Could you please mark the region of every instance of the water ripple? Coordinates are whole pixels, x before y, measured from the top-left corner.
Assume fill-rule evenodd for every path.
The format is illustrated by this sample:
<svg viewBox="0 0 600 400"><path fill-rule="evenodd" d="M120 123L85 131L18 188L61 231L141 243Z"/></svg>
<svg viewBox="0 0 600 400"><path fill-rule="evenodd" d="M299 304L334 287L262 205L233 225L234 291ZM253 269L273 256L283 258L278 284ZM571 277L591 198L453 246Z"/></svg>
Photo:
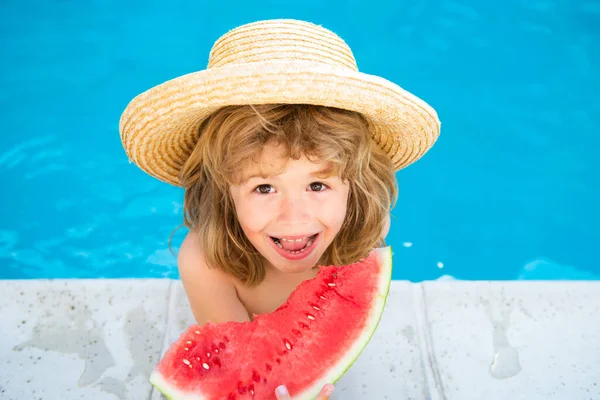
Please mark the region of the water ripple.
<svg viewBox="0 0 600 400"><path fill-rule="evenodd" d="M517 279L522 280L600 280L600 275L596 275L589 271L582 270L568 265L563 265L547 260L539 259L526 263L519 273Z"/></svg>
<svg viewBox="0 0 600 400"><path fill-rule="evenodd" d="M8 253L12 250L17 243L19 238L19 235L17 231L9 230L0 230L0 257L8 257Z"/></svg>

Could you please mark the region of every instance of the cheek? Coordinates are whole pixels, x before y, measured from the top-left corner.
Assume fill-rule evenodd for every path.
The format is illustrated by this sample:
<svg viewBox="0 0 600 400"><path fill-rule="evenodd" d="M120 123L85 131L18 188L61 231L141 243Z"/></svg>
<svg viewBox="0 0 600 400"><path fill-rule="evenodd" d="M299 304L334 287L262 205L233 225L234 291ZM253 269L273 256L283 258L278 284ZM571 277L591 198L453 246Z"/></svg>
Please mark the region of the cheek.
<svg viewBox="0 0 600 400"><path fill-rule="evenodd" d="M337 207L333 210L331 210L330 215L330 223L331 227L336 229L339 230L343 224L346 216L346 204L345 204L341 207Z"/></svg>
<svg viewBox="0 0 600 400"><path fill-rule="evenodd" d="M319 213L321 217L320 219L330 228L335 229L339 229L343 224L346 216L347 210L347 195L341 194L335 197L336 198L321 205Z"/></svg>
<svg viewBox="0 0 600 400"><path fill-rule="evenodd" d="M236 202L236 211L240 225L245 232L249 234L261 231L267 224L270 218L269 209L264 207L258 208L249 201Z"/></svg>

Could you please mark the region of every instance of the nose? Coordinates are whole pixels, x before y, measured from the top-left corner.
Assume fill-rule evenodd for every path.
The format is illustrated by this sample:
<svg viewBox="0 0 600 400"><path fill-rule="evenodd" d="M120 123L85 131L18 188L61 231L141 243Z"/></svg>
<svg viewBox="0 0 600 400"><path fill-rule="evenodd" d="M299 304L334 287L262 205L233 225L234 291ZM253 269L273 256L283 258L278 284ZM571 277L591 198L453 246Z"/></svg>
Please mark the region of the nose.
<svg viewBox="0 0 600 400"><path fill-rule="evenodd" d="M279 221L291 224L296 224L305 222L309 220L310 212L310 207L308 199L301 195L296 195L286 194L281 197L279 213Z"/></svg>

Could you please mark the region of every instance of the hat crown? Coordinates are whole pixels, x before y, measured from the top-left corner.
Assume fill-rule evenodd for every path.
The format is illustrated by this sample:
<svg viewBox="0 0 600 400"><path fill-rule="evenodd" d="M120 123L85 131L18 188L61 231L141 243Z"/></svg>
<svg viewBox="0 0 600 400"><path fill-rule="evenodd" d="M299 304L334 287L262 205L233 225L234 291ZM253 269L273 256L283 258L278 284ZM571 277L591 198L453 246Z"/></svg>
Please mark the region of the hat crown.
<svg viewBox="0 0 600 400"><path fill-rule="evenodd" d="M208 65L209 69L231 65L260 62L288 62L299 61L320 63L358 71L357 65L351 49L339 36L327 29L308 22L292 20L268 20L248 24L231 30L216 41L211 50Z"/></svg>

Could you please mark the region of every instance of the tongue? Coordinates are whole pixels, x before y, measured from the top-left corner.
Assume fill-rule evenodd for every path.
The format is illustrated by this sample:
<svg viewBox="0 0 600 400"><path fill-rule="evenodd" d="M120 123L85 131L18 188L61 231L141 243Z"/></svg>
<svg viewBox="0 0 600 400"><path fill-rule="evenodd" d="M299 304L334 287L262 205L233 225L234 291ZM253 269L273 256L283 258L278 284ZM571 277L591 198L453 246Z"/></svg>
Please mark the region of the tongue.
<svg viewBox="0 0 600 400"><path fill-rule="evenodd" d="M281 246L286 250L291 251L296 251L300 250L305 247L309 239L310 238L306 238L299 241L287 241L280 239Z"/></svg>

